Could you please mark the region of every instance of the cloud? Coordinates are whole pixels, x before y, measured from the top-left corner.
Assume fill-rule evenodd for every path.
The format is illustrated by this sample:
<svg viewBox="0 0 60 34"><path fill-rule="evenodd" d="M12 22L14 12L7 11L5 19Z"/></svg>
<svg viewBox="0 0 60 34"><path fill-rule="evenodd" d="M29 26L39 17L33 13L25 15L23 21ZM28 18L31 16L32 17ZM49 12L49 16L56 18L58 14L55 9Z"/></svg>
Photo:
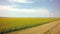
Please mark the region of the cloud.
<svg viewBox="0 0 60 34"><path fill-rule="evenodd" d="M37 9L25 9L13 8L13 6L0 6L0 18L1 16L6 17L49 17L50 13L48 9L41 9L43 8ZM1 13L2 13L2 14L1 15Z"/></svg>
<svg viewBox="0 0 60 34"><path fill-rule="evenodd" d="M0 0L0 5L10 5L11 3L6 0Z"/></svg>
<svg viewBox="0 0 60 34"><path fill-rule="evenodd" d="M13 2L24 3L33 3L33 1L25 0L8 0L9 2Z"/></svg>

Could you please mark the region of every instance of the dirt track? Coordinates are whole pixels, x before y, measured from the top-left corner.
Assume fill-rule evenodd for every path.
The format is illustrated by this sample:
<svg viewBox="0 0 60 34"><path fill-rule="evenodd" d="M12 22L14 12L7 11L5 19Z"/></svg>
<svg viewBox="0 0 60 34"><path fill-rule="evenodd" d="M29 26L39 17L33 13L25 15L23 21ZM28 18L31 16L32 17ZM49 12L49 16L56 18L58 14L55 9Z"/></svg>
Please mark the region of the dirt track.
<svg viewBox="0 0 60 34"><path fill-rule="evenodd" d="M27 29L21 31L17 31L9 33L7 34L60 34L60 21L56 21L54 22L53 22L46 24L39 26Z"/></svg>

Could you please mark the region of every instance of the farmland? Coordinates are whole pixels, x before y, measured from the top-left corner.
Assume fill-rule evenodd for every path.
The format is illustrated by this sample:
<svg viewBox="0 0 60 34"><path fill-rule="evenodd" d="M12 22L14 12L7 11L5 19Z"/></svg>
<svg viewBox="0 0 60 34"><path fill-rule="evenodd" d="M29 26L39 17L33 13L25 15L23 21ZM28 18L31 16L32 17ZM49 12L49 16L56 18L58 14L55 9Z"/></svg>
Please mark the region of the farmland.
<svg viewBox="0 0 60 34"><path fill-rule="evenodd" d="M23 28L27 28L28 26L28 28L38 25L40 25L51 22L51 21L60 20L60 18L0 18L0 32L3 31L11 29L14 29L19 28L17 29Z"/></svg>

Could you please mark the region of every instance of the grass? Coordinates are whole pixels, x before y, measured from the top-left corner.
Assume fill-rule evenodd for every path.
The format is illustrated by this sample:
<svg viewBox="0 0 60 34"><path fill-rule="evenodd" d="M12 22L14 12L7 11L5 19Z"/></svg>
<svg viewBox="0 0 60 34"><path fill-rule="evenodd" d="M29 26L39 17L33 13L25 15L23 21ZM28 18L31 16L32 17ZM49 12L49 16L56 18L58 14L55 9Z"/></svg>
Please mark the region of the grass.
<svg viewBox="0 0 60 34"><path fill-rule="evenodd" d="M17 28L18 29L23 28L23 29L27 27L31 27L39 24L43 24L48 23L52 21L59 20L59 18L0 18L0 32L3 31L11 29L13 29Z"/></svg>

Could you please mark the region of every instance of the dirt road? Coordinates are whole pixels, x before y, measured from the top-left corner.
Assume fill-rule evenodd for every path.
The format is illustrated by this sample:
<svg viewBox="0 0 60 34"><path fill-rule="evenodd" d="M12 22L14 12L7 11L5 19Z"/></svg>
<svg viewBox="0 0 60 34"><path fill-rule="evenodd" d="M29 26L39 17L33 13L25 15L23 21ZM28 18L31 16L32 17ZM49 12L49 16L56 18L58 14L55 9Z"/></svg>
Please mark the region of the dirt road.
<svg viewBox="0 0 60 34"><path fill-rule="evenodd" d="M60 34L60 20L58 21L57 21L46 24L35 27L27 29L21 31L17 31L9 33L7 34Z"/></svg>

